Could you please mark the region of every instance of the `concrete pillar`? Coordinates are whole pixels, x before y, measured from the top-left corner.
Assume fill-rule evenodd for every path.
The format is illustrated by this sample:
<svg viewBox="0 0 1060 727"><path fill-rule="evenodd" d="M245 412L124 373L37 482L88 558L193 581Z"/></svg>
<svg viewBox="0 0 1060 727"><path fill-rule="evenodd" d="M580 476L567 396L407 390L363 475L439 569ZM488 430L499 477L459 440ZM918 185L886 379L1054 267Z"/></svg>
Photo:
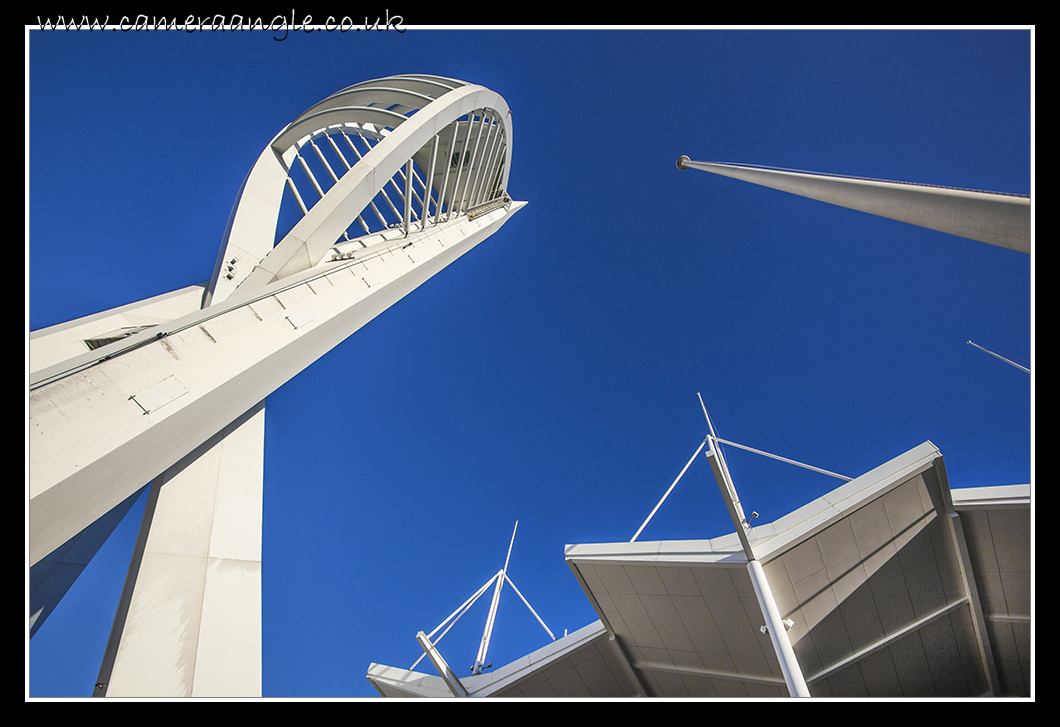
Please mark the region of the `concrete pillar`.
<svg viewBox="0 0 1060 727"><path fill-rule="evenodd" d="M261 697L261 549L264 413L263 401L155 479L94 695L116 697Z"/></svg>

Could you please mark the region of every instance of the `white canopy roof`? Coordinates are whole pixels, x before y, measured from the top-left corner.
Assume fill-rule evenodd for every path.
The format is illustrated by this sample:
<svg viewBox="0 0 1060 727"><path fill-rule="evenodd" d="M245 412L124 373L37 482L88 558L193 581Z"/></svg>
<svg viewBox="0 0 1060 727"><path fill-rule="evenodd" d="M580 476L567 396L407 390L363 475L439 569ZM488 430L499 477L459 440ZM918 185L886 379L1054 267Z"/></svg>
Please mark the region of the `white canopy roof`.
<svg viewBox="0 0 1060 727"><path fill-rule="evenodd" d="M876 697L1028 695L1030 691L1030 485L950 490L942 454L928 441L776 521L752 528L749 539L784 619L792 621L788 634L813 697ZM491 674L461 680L472 696L519 697L785 697L787 690L748 575L746 556L735 533L710 540L567 545L566 560L601 620ZM383 696L450 696L441 678L373 665L368 676Z"/></svg>

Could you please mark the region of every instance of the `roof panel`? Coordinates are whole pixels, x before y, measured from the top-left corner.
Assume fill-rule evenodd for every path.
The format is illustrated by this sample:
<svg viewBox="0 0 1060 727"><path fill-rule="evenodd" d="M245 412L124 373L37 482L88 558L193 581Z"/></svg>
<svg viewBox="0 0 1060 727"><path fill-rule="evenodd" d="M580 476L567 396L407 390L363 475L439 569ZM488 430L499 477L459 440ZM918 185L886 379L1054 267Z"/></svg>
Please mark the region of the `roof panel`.
<svg viewBox="0 0 1060 727"><path fill-rule="evenodd" d="M986 694L1030 694L1030 619L1029 488L986 488L950 493L941 453L928 441L773 523L754 527L749 538L783 618L793 621L788 636L813 697L979 696ZM620 696L768 698L788 694L736 534L701 540L567 545L565 559L602 621L536 653L521 669L496 672L488 689L471 679L461 680L480 696Z"/></svg>
<svg viewBox="0 0 1060 727"><path fill-rule="evenodd" d="M955 520L946 508L951 499L941 453L927 442L768 525L754 527L750 538L783 617L795 621L788 635L814 696L964 696L990 693L990 636L982 648L975 625L980 592L969 592L962 578L959 525L965 519L974 572L993 631L1005 642L996 660L1007 684L1025 684L1022 651L1011 627L1029 623L1009 617L1012 608L1027 609L1030 575L1028 530L1029 492L991 488L980 497L965 491L951 498L962 510ZM727 695L779 688L763 680L780 676L770 641L758 630L763 620L742 558L734 557L735 535L699 541L567 546L567 560L592 602L605 605L607 621L634 626L615 626L644 681L661 696L716 693ZM601 569L625 575L636 594L610 594L592 575ZM646 657L667 657L666 668Z"/></svg>

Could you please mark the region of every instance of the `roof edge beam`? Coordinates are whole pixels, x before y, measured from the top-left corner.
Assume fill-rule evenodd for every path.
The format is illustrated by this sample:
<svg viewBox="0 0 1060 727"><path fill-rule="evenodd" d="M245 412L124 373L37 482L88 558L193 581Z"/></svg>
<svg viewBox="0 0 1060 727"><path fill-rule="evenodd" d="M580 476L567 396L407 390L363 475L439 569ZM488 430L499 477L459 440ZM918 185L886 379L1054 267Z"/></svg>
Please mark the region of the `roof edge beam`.
<svg viewBox="0 0 1060 727"><path fill-rule="evenodd" d="M955 549L960 570L961 581L964 586L971 613L972 621L977 649L986 679L994 695L1001 695L1001 687L993 656L989 633L987 628L976 582L971 564L971 560L960 515L955 511L950 511L944 519Z"/></svg>
<svg viewBox="0 0 1060 727"><path fill-rule="evenodd" d="M608 640L612 650L618 659L623 668L625 674L638 693L636 696L645 697L651 696L637 672L637 669L622 646L614 632L608 626Z"/></svg>
<svg viewBox="0 0 1060 727"><path fill-rule="evenodd" d="M941 507L945 510L943 519L952 543L960 571L960 575L970 607L977 648L987 682L993 694L1001 695L1001 686L993 656L989 633L987 629L964 529L959 515L955 508L944 460L940 456L933 464L943 502Z"/></svg>

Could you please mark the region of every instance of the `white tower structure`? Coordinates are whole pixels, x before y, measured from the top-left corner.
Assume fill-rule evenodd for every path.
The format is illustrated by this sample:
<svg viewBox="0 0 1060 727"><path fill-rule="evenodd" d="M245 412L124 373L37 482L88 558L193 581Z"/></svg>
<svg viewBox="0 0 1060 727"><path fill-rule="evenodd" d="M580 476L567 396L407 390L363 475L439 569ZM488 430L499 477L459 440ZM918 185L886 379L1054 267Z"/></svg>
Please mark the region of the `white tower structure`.
<svg viewBox="0 0 1060 727"><path fill-rule="evenodd" d="M240 188L209 282L30 333L29 470L30 632L35 632L145 486L153 484L95 692L96 696L261 696L261 528L265 397L398 300L499 229L525 202L513 202L507 192L512 150L512 117L502 96L482 86L436 76L402 75L356 84L322 100L292 121L266 146ZM286 189L304 215L286 235L277 235L280 205Z"/></svg>

